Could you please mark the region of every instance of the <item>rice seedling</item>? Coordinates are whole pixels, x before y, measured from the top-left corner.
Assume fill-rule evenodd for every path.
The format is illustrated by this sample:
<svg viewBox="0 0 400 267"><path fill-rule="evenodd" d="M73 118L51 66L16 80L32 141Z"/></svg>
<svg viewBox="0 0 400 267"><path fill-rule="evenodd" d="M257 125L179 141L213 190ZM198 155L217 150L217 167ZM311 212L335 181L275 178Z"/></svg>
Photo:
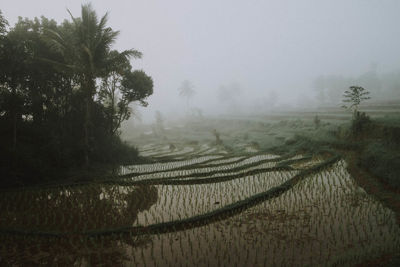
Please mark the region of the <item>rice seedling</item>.
<svg viewBox="0 0 400 267"><path fill-rule="evenodd" d="M212 155L215 151L210 146L190 147L181 146L171 152L167 146L154 144L142 147L142 153L162 158L171 157L172 161L121 167L120 177L91 183L5 191L0 194L0 264L11 265L94 265L105 264L155 266L256 266L264 265L287 266L351 264L364 261L380 255L384 252L394 252L400 250L400 229L392 212L357 186L346 169L346 162L337 157L293 155L284 157L265 153L234 155ZM185 159L175 160L183 155Z"/></svg>

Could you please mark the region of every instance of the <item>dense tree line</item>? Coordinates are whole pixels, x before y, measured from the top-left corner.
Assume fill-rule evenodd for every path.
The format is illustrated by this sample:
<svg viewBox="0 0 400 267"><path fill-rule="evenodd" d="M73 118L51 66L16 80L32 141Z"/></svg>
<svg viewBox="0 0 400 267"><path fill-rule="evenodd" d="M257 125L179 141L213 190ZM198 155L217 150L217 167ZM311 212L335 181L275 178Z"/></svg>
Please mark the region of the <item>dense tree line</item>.
<svg viewBox="0 0 400 267"><path fill-rule="evenodd" d="M119 137L119 128L122 122L130 117L131 111L128 104L137 101L146 107L145 99L153 93L153 80L141 70L132 70L130 58L141 58L141 53L135 50L118 51L111 49L119 32L107 27L107 14L99 19L90 5L83 5L81 17L75 17L71 14L71 19L60 24L44 17L32 19L19 19L15 26L8 29L8 23L0 12L0 176L3 184L25 184L66 177L72 173L89 173L97 167L135 161L138 151L123 144Z"/></svg>

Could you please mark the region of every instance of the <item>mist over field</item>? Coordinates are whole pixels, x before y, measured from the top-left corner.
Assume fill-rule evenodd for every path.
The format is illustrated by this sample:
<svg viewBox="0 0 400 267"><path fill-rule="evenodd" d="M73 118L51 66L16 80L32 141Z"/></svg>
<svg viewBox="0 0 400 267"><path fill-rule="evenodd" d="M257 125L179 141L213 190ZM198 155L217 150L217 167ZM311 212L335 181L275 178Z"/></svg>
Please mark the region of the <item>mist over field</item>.
<svg viewBox="0 0 400 267"><path fill-rule="evenodd" d="M1 0L0 11L0 266L400 266L400 0L248 0L210 0L198 1L176 0L87 1L75 0Z"/></svg>
<svg viewBox="0 0 400 267"><path fill-rule="evenodd" d="M333 106L340 104L343 92L351 85L361 85L371 92L372 100L382 101L400 97L400 32L399 1L344 0L336 1L227 1L126 1L117 3L101 0L92 3L99 14L109 13L109 26L121 32L114 48L121 49L137 49L143 53L142 59L131 60L133 68L145 70L154 80L154 94L148 98L149 107L137 109L143 121L154 122L156 110L168 117L183 117L187 114L200 111L205 115L241 113L248 114L269 112L274 110L304 107ZM43 15L59 22L69 18L66 7L77 17L80 13L79 1L16 1L3 1L2 10L12 27L18 16L31 18ZM190 82L195 93L189 99L179 95L179 89L185 80Z"/></svg>

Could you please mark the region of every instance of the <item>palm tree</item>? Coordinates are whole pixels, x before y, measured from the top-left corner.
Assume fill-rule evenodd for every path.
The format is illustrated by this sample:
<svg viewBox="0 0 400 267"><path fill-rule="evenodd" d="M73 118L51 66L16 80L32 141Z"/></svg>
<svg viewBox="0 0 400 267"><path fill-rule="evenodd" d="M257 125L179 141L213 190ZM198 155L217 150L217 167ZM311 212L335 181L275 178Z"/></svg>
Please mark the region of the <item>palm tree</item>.
<svg viewBox="0 0 400 267"><path fill-rule="evenodd" d="M140 58L142 54L138 51L132 49L117 53L111 53L111 47L119 33L106 26L108 15L107 13L99 20L95 12L90 4L82 5L81 18L75 18L68 9L72 23L66 22L56 31L48 29L46 33L52 47L60 52L63 56L65 62L51 62L60 67L73 72L78 79L81 91L84 98L84 114L83 133L84 155L85 164L88 168L89 162L89 153L90 121L91 107L94 101L94 97L97 91L96 78L101 78L105 77L119 66L118 62L125 61L131 57Z"/></svg>
<svg viewBox="0 0 400 267"><path fill-rule="evenodd" d="M188 107L189 109L189 101L196 93L196 92L193 85L190 81L186 80L184 80L179 88L178 87L179 94L181 97L186 98L187 109Z"/></svg>

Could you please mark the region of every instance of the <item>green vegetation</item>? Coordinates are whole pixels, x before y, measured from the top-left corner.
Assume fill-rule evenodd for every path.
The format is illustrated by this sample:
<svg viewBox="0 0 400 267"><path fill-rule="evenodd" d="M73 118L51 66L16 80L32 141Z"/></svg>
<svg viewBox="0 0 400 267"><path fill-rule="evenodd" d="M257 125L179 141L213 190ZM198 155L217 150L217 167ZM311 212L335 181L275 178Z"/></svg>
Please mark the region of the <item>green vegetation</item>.
<svg viewBox="0 0 400 267"><path fill-rule="evenodd" d="M392 188L400 189L400 159L399 155L400 147L387 144L385 142L373 141L367 144L366 144L361 153L359 161L359 164L364 168L373 174L380 178Z"/></svg>
<svg viewBox="0 0 400 267"><path fill-rule="evenodd" d="M131 116L130 104L134 101L146 106L145 100L153 91L153 80L142 71L132 71L129 58L141 58L141 53L135 50L117 51L111 49L119 33L107 26L107 14L99 19L90 5L83 5L81 17L77 18L71 14L71 20L59 24L44 17L32 20L20 18L14 27L7 31L6 21L0 13L0 148L0 183L4 186L24 185L71 178L78 179L86 179L100 167L103 173L113 166L138 161L137 149L127 147L120 139L118 130L122 122Z"/></svg>
<svg viewBox="0 0 400 267"><path fill-rule="evenodd" d="M352 86L344 93L344 101L353 112L323 109L301 112L273 112L269 115L204 118L200 109L193 109L184 122L169 122L158 110L155 114L155 125L137 125L126 140L135 144L138 148L128 146L120 137L121 124L135 112L129 106L135 102L147 107L146 98L153 93L153 81L144 71L131 69L130 58L141 58L141 53L135 50L117 51L111 48L119 33L107 27L107 14L99 19L90 5L83 5L81 17L74 17L60 24L46 18L20 19L11 30L0 12L0 184L0 190L0 266L11 266L116 266L132 265L139 266L330 266L364 264L387 256L395 261L400 249L400 198L398 194L400 183L400 131L399 108L389 116L375 107L374 113L361 104L370 94L363 87ZM323 103L328 83L337 84L328 91L336 99L341 88L347 81L339 77L320 77L315 86ZM219 89L221 103L234 110L242 89L238 84ZM179 89L180 96L186 99L189 114L189 102L195 93L190 81L184 81ZM276 97L272 92L269 110L275 105Z"/></svg>
<svg viewBox="0 0 400 267"><path fill-rule="evenodd" d="M351 103L351 106L343 106L354 111L350 129L351 136L348 141L355 141L359 142L358 154L359 154L358 164L379 178L391 187L395 189L400 189L400 158L399 147L400 132L399 128L387 125L381 125L376 121L372 121L370 117L364 112L359 112L359 105L365 100L370 99L369 92L362 87L358 86L351 86L344 94L344 98L343 102Z"/></svg>
<svg viewBox="0 0 400 267"><path fill-rule="evenodd" d="M399 247L399 230L393 212L360 189L346 170L346 164L340 156L326 153L307 158L301 155L283 156L272 155L264 152L226 152L223 146L172 141L176 147L171 150L167 142L156 144L149 140L160 142L158 138L149 136L139 151L155 159L159 155L169 155L171 161L126 166L121 169L121 174L111 179L83 184L31 188L3 191L0 197L0 208L3 212L0 221L0 254L3 264L28 265L72 265L83 262L88 265L103 264L164 266L189 265L216 265L226 262L230 265L286 265L295 266L332 264L356 264L379 257L383 253L395 253ZM169 129L165 133L170 139L176 135ZM214 141L210 132L202 132L209 135L210 143Z"/></svg>
<svg viewBox="0 0 400 267"><path fill-rule="evenodd" d="M344 108L353 110L355 114L357 112L360 104L365 100L367 100L371 98L366 95L369 95L369 92L364 89L363 87L359 86L350 86L348 90L345 91L343 97L343 102L347 103L351 103L351 105L349 106L343 105Z"/></svg>

